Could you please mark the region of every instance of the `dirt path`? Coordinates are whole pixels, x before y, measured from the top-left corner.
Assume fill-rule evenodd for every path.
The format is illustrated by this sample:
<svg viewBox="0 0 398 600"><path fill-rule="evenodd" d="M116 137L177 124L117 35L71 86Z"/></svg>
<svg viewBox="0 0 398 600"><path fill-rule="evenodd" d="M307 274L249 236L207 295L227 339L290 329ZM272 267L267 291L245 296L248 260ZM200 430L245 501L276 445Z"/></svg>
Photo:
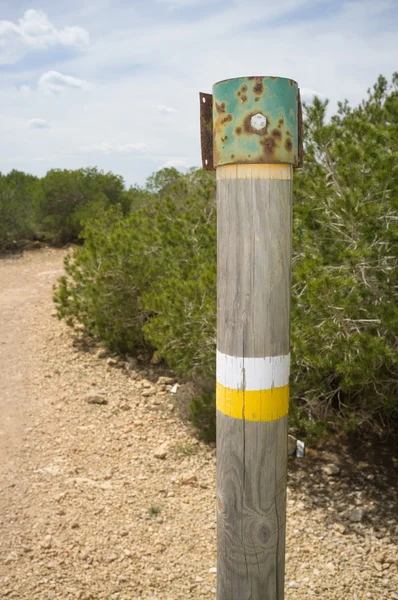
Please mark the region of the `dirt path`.
<svg viewBox="0 0 398 600"><path fill-rule="evenodd" d="M160 373L141 365L118 363L100 350L75 346L70 332L53 317L52 286L62 270L63 251L44 250L25 254L24 258L0 260L0 599L37 600L179 600L215 598L215 456L212 449L196 441L189 426L180 419L174 405L179 398L169 393L171 381L159 380ZM390 469L371 460L358 462L342 451L337 454L311 452L303 461L290 460L286 598L302 600L312 597L334 600L398 599L397 495ZM330 476L324 469L331 461L340 471Z"/></svg>

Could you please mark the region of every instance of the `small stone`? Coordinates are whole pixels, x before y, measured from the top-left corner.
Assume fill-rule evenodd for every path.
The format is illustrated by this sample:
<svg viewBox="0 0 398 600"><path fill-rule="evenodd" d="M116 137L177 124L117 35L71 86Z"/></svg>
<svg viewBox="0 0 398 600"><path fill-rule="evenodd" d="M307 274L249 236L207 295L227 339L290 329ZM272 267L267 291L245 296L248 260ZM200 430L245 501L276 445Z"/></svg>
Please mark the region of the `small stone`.
<svg viewBox="0 0 398 600"><path fill-rule="evenodd" d="M133 370L136 366L137 366L138 362L136 358L129 356L127 356L126 359L127 362Z"/></svg>
<svg viewBox="0 0 398 600"><path fill-rule="evenodd" d="M150 363L153 365L157 365L161 363L162 362L162 358L159 356L157 352L155 352L152 356Z"/></svg>
<svg viewBox="0 0 398 600"><path fill-rule="evenodd" d="M334 523L333 525L333 529L338 532L342 534L344 533L346 528L345 527L343 524L339 523Z"/></svg>
<svg viewBox="0 0 398 600"><path fill-rule="evenodd" d="M115 367L118 365L118 361L116 359L112 358L108 358L107 361L106 360L108 366Z"/></svg>
<svg viewBox="0 0 398 600"><path fill-rule="evenodd" d="M290 588L297 589L300 587L298 583L294 581L290 581L288 584L289 589Z"/></svg>
<svg viewBox="0 0 398 600"><path fill-rule="evenodd" d="M170 403L167 404L167 409L171 412L173 411L175 407L174 408L174 404Z"/></svg>
<svg viewBox="0 0 398 600"><path fill-rule="evenodd" d="M92 391L93 392L88 392L83 398L84 401L90 404L104 405L108 404L108 401L103 394L102 394L97 391L96 392Z"/></svg>
<svg viewBox="0 0 398 600"><path fill-rule="evenodd" d="M17 560L17 556L15 552L10 552L12 553L8 554L4 560L4 563L7 565L11 563L12 562ZM42 547L44 547L43 544Z"/></svg>
<svg viewBox="0 0 398 600"><path fill-rule="evenodd" d="M108 353L106 349L100 348L100 350L99 348L95 354L95 357L99 359L102 359L107 357L108 355Z"/></svg>
<svg viewBox="0 0 398 600"><path fill-rule="evenodd" d="M340 469L337 465L333 464L330 464L323 466L322 469L325 474L329 476L335 476L340 474Z"/></svg>
<svg viewBox="0 0 398 600"><path fill-rule="evenodd" d="M187 472L182 475L180 480L182 484L189 484L194 482L197 481L197 476L192 472Z"/></svg>
<svg viewBox="0 0 398 600"><path fill-rule="evenodd" d="M109 553L105 558L106 562L110 563L116 561L118 559L118 555L114 553Z"/></svg>
<svg viewBox="0 0 398 600"><path fill-rule="evenodd" d="M357 523L361 522L365 514L365 513L364 509L360 508L352 508L354 509L349 510L347 514L347 515L351 522Z"/></svg>
<svg viewBox="0 0 398 600"><path fill-rule="evenodd" d="M52 544L52 541L51 536L46 536L42 543L41 542L41 547L44 549L50 549Z"/></svg>
<svg viewBox="0 0 398 600"><path fill-rule="evenodd" d="M155 390L145 389L141 394L141 396L145 398L153 396L155 392Z"/></svg>
<svg viewBox="0 0 398 600"><path fill-rule="evenodd" d="M209 569L209 573L216 574L217 572L217 567L212 567Z"/></svg>
<svg viewBox="0 0 398 600"><path fill-rule="evenodd" d="M175 379L171 377L167 377L163 376L158 378L157 383L159 385L173 385L175 381Z"/></svg>
<svg viewBox="0 0 398 600"><path fill-rule="evenodd" d="M335 567L334 563L333 562L329 562L325 565L327 566L325 567L333 573L335 573L336 568Z"/></svg>
<svg viewBox="0 0 398 600"><path fill-rule="evenodd" d="M164 459L167 457L168 445L166 444L162 444L161 446L156 449L154 453L154 457L160 459Z"/></svg>

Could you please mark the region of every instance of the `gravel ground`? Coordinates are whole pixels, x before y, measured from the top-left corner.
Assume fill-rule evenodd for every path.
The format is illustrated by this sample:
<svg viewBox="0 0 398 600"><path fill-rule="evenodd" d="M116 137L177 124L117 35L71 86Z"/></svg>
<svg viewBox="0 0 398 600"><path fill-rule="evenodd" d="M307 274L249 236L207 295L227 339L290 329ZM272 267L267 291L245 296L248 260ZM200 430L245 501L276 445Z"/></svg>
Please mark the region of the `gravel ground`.
<svg viewBox="0 0 398 600"><path fill-rule="evenodd" d="M52 286L62 270L64 251L44 249L0 262L0 598L27 600L110 600L200 600L215 598L216 573L215 528L215 449L197 441L190 425L180 417L178 404L183 385L175 395L169 391L175 380L159 368L135 362L119 362L102 350L82 345L64 325L56 320L51 300ZM398 583L396 458L384 448L364 447L349 452L345 449L309 451L305 459L289 459L286 598L300 600L313 597L334 600L398 600Z"/></svg>

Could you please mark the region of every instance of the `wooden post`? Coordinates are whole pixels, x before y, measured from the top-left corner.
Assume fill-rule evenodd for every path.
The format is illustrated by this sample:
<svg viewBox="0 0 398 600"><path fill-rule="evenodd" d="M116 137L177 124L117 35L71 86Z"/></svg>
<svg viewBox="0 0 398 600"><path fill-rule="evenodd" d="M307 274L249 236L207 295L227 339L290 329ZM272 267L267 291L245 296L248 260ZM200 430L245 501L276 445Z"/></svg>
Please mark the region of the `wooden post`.
<svg viewBox="0 0 398 600"><path fill-rule="evenodd" d="M284 600L287 445L290 353L289 348L292 221L292 168L299 163L300 151L298 116L300 110L297 84L291 80L259 77L228 80L214 86L212 99L213 147L217 181L218 239L217 409L217 507L218 541L217 600Z"/></svg>
<svg viewBox="0 0 398 600"><path fill-rule="evenodd" d="M292 171L291 165L231 165L217 167L218 223L218 321L217 382L217 497L218 521L218 600L282 600L284 596L285 513L287 454L287 414L288 410L290 279L291 257Z"/></svg>

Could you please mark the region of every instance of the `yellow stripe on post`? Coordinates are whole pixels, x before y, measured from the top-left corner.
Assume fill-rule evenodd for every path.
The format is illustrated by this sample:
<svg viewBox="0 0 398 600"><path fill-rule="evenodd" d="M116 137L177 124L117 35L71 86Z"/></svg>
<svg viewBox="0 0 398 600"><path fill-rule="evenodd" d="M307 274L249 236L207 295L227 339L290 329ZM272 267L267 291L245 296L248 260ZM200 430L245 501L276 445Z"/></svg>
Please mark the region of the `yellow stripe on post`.
<svg viewBox="0 0 398 600"><path fill-rule="evenodd" d="M216 393L216 405L218 410L223 414L233 418L256 422L273 421L282 418L288 414L289 404L289 385L263 390L239 390L228 388L217 382Z"/></svg>

